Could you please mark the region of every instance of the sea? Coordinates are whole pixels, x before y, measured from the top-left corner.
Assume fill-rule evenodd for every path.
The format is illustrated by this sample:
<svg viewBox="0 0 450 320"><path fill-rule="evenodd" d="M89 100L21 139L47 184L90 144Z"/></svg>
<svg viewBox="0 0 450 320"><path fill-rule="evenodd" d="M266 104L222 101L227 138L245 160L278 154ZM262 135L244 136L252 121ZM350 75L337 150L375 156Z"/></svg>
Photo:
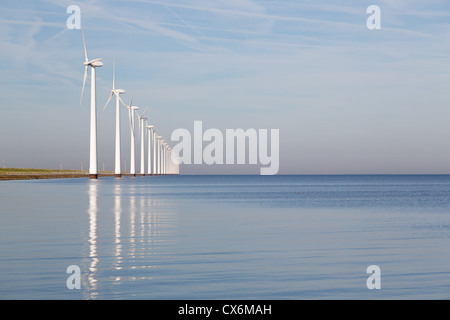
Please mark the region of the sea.
<svg viewBox="0 0 450 320"><path fill-rule="evenodd" d="M299 300L450 299L450 175L281 175L269 176L247 175L176 175L170 176L125 177L121 178L107 177L91 180L85 178L11 181L0 181L0 299L5 300L182 300L186 299Z"/></svg>

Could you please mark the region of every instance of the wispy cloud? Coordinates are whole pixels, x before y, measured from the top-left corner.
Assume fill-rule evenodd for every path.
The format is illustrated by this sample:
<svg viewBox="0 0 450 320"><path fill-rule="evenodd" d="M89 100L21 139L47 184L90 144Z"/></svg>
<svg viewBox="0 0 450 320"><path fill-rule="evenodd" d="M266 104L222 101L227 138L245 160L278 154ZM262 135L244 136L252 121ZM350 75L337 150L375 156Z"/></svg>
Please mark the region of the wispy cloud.
<svg viewBox="0 0 450 320"><path fill-rule="evenodd" d="M446 87L450 80L450 66L447 62L450 54L450 23L447 18L449 2L443 1L377 1L382 9L382 30L370 31L365 26L367 1L286 1L190 0L72 1L30 1L22 13L22 6L11 2L0 17L0 67L6 76L0 78L0 93L8 102L9 116L17 108L36 117L43 113L66 117L80 122L65 139L82 155L85 144L74 138L85 134L87 108L79 106L83 71L83 51L80 31L65 29L67 5L80 5L90 57L102 57L105 65L97 72L98 103L104 102L110 89L112 73L112 58L116 57L116 81L127 91L125 100L136 87L135 101L139 105L152 107L152 119L162 127L185 126L200 116L212 126L276 126L293 135L284 141L295 149L312 151L309 157L311 167L320 162L318 154L330 146L326 141L340 142L341 153L350 154L358 144L364 145L363 137L373 142L381 126L383 143L375 143L373 153L389 150L389 133L393 136L402 128L402 134L395 137L396 143L409 143L406 139L422 139L413 129L427 123L431 138L441 138L432 149L450 150L443 139L450 129L434 117L450 117ZM99 118L99 136L109 143L112 113L104 112ZM18 124L20 131L34 123L31 116ZM418 151L407 149L410 155L421 151L424 147L416 146ZM39 129L45 132L52 128L50 123ZM285 157L300 155L291 149ZM0 128L6 128L5 119L0 118ZM301 137L311 137L308 143Z"/></svg>

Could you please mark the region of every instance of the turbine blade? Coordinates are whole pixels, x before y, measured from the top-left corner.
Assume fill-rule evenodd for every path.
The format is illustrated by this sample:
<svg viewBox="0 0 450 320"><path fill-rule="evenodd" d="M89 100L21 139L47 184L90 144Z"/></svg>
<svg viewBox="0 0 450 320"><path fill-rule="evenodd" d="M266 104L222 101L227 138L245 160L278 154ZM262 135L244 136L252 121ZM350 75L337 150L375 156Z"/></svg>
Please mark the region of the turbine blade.
<svg viewBox="0 0 450 320"><path fill-rule="evenodd" d="M82 28L83 43L84 47L85 59L86 62L88 62L88 56L86 46L84 34L84 29Z"/></svg>
<svg viewBox="0 0 450 320"><path fill-rule="evenodd" d="M132 95L129 106L127 107L131 108L133 99L133 95Z"/></svg>
<svg viewBox="0 0 450 320"><path fill-rule="evenodd" d="M103 109L103 112L105 110L112 97L114 94L113 92L112 92L109 97Z"/></svg>
<svg viewBox="0 0 450 320"><path fill-rule="evenodd" d="M130 106L131 108L133 98L135 93L135 92L133 89L132 96L130 102L129 108Z"/></svg>
<svg viewBox="0 0 450 320"><path fill-rule="evenodd" d="M138 117L139 126L138 135L138 141L140 141L141 129L141 118L136 110L134 110L136 114Z"/></svg>
<svg viewBox="0 0 450 320"><path fill-rule="evenodd" d="M113 72L113 90L115 90L115 57L114 57Z"/></svg>
<svg viewBox="0 0 450 320"><path fill-rule="evenodd" d="M139 121L139 141L142 139L141 134L141 122L142 122L140 118Z"/></svg>
<svg viewBox="0 0 450 320"><path fill-rule="evenodd" d="M102 60L102 58L96 58L98 59L94 59L92 60L87 62L87 64L92 64L90 63L96 62Z"/></svg>
<svg viewBox="0 0 450 320"><path fill-rule="evenodd" d="M143 116L148 109L148 106L141 115L142 118Z"/></svg>
<svg viewBox="0 0 450 320"><path fill-rule="evenodd" d="M81 105L84 91L87 75L88 67L86 64L84 75L82 90L81 95L80 101L80 105Z"/></svg>
<svg viewBox="0 0 450 320"><path fill-rule="evenodd" d="M131 117L132 117L131 113L131 109L128 109L129 118L130 128L131 132L134 138L134 130L132 121Z"/></svg>
<svg viewBox="0 0 450 320"><path fill-rule="evenodd" d="M120 96L121 95L118 95L119 99L120 102L126 107L128 107L128 105L124 102Z"/></svg>

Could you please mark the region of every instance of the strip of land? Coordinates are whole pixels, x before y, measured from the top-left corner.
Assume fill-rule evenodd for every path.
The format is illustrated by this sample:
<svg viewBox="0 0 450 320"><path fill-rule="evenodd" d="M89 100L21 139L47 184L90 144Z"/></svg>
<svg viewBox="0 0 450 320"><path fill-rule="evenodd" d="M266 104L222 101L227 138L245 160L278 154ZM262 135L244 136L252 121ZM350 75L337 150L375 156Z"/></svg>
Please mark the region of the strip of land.
<svg viewBox="0 0 450 320"><path fill-rule="evenodd" d="M20 180L43 179L48 179L71 178L86 178L90 176L87 170L62 170L44 169L22 168L0 168L0 180ZM106 171L100 171L98 176L114 176L114 172Z"/></svg>

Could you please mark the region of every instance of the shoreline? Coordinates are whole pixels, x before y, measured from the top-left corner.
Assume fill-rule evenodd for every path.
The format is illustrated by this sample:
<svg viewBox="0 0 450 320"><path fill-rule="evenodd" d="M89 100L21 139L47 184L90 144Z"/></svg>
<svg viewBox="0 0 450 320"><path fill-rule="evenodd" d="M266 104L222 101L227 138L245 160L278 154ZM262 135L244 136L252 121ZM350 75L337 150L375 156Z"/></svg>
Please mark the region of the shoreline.
<svg viewBox="0 0 450 320"><path fill-rule="evenodd" d="M46 179L52 179L73 178L89 178L89 174L23 174L15 175L12 174L8 175L0 175L0 181L13 180L25 180ZM114 176L116 176L113 174L99 174L99 177ZM125 174L122 175L125 176Z"/></svg>
<svg viewBox="0 0 450 320"><path fill-rule="evenodd" d="M47 179L77 178L89 178L89 174L88 171L76 170L62 170L42 169L8 168L0 168L0 181L13 180L24 180ZM115 176L114 172L107 171L105 172L99 172L97 177L113 177ZM123 173L122 176L130 176L130 173Z"/></svg>
<svg viewBox="0 0 450 320"><path fill-rule="evenodd" d="M17 180L27 180L48 179L52 179L75 178L88 178L91 176L88 174L9 174L7 175L0 175L0 181ZM117 176L113 173L99 173L97 178L108 177L114 177ZM124 173L120 176L125 177L136 176L134 177L143 176L155 176L153 175L146 174L144 175L138 174L132 175L128 173Z"/></svg>

